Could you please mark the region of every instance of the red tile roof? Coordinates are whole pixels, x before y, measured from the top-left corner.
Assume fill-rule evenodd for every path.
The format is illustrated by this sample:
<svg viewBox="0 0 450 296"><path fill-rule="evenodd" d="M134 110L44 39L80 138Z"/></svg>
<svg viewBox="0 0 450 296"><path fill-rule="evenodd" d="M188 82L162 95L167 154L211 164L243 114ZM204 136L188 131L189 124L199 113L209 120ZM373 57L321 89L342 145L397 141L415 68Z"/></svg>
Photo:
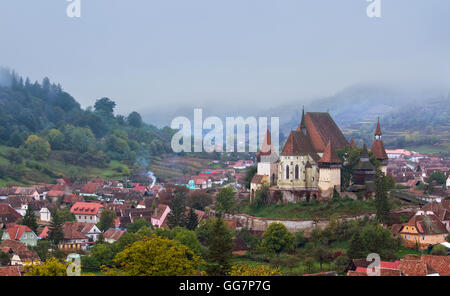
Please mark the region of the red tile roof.
<svg viewBox="0 0 450 296"><path fill-rule="evenodd" d="M329 141L321 159L318 161L321 163L341 163L341 161L338 156L336 152L333 148L331 141Z"/></svg>
<svg viewBox="0 0 450 296"><path fill-rule="evenodd" d="M375 132L375 136L381 136L382 134L380 124L379 119L378 117L377 127Z"/></svg>
<svg viewBox="0 0 450 296"><path fill-rule="evenodd" d="M22 218L22 216L8 204L0 204L0 223L13 223Z"/></svg>
<svg viewBox="0 0 450 296"><path fill-rule="evenodd" d="M314 160L318 161L319 157L316 152L311 142L310 137L302 132L296 131L291 131L291 132L286 142L282 151L281 155L285 156L300 155L310 155Z"/></svg>
<svg viewBox="0 0 450 296"><path fill-rule="evenodd" d="M99 203L79 202L78 202L74 204L70 210L71 213L77 214L92 215L96 215L98 214L100 209L104 206Z"/></svg>
<svg viewBox="0 0 450 296"><path fill-rule="evenodd" d="M374 140L371 150L371 151L376 157L376 158L380 160L384 160L388 159L388 157L383 144L382 140Z"/></svg>
<svg viewBox="0 0 450 296"><path fill-rule="evenodd" d="M427 265L432 267L435 271L439 273L440 276L450 276L450 256L440 256L426 255L422 255L421 258Z"/></svg>
<svg viewBox="0 0 450 296"><path fill-rule="evenodd" d="M325 149L328 141L331 141L335 149L342 149L350 145L347 141L342 132L332 118L329 113L315 112L308 112L305 116L305 121L307 132L311 139L313 146L317 152L323 152Z"/></svg>
<svg viewBox="0 0 450 296"><path fill-rule="evenodd" d="M111 239L115 241L119 240L125 233L124 231L118 230L113 228L109 228L103 235L103 237L106 239Z"/></svg>
<svg viewBox="0 0 450 296"><path fill-rule="evenodd" d="M269 129L267 129L266 135L263 142L259 152L258 152L257 156L270 155L272 151L271 135Z"/></svg>
<svg viewBox="0 0 450 296"><path fill-rule="evenodd" d="M32 232L32 231L28 226L15 224L10 224L7 229L6 231L7 231L11 240L20 240L20 239L25 232Z"/></svg>
<svg viewBox="0 0 450 296"><path fill-rule="evenodd" d="M436 215L433 214L429 215L415 215L410 219L408 223L403 224L409 226L414 226L417 230L419 234L429 235L436 234L447 234L448 232L445 225L440 221ZM403 233L403 228L401 232Z"/></svg>
<svg viewBox="0 0 450 296"><path fill-rule="evenodd" d="M98 188L101 185L97 183L88 183L81 189L81 193L92 194L96 193Z"/></svg>
<svg viewBox="0 0 450 296"><path fill-rule="evenodd" d="M0 276L22 276L22 273L19 266L7 266L3 267L0 267Z"/></svg>

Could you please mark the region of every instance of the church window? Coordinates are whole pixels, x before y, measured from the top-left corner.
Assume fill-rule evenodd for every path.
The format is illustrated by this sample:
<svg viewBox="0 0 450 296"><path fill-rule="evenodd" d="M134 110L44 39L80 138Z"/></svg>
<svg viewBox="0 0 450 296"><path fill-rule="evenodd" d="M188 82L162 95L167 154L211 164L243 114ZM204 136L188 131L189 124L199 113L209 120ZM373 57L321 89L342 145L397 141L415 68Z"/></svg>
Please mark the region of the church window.
<svg viewBox="0 0 450 296"><path fill-rule="evenodd" d="M299 167L297 164L295 167L295 179L299 179Z"/></svg>
<svg viewBox="0 0 450 296"><path fill-rule="evenodd" d="M289 165L287 165L286 168L286 179L289 179Z"/></svg>

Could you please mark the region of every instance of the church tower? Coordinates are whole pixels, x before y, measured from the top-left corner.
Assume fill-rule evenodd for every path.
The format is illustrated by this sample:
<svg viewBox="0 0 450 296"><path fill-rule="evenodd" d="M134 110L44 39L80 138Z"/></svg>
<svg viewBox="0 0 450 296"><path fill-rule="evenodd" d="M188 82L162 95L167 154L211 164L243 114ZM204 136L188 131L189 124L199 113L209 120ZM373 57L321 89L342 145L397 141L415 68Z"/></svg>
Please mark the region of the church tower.
<svg viewBox="0 0 450 296"><path fill-rule="evenodd" d="M268 129L260 150L257 154L257 175L261 175L268 176L271 185L275 184L278 177L278 169L277 165L278 157L278 153L274 149L271 139L271 135L269 129Z"/></svg>
<svg viewBox="0 0 450 296"><path fill-rule="evenodd" d="M319 183L318 185L320 192L322 198L332 198L334 190L335 187L339 192L341 188L341 170L342 164L336 152L333 148L331 141L328 141L328 143L321 159L318 161L319 165Z"/></svg>
<svg viewBox="0 0 450 296"><path fill-rule="evenodd" d="M384 146L382 139L381 140L382 134L379 119L378 117L377 127L375 133L374 137L375 136L371 151L376 157L378 161L380 161L381 165L380 166L380 170L386 175L387 173L388 157L386 152Z"/></svg>

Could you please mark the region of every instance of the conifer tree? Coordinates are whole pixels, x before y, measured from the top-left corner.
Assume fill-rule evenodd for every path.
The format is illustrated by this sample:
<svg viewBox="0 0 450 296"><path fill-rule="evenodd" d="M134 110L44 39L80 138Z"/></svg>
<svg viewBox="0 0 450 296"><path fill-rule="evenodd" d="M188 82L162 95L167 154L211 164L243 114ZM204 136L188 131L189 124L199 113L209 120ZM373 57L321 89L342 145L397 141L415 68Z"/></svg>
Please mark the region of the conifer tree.
<svg viewBox="0 0 450 296"><path fill-rule="evenodd" d="M173 200L171 210L167 217L168 221L167 223L170 228L174 228L178 226L183 227L185 227L187 222L186 219L186 214L185 199L182 195L176 194Z"/></svg>
<svg viewBox="0 0 450 296"><path fill-rule="evenodd" d="M350 241L350 245L348 251L348 257L352 259L359 259L364 257L365 255L365 248L361 237L359 231L355 231L354 235L353 236Z"/></svg>
<svg viewBox="0 0 450 296"><path fill-rule="evenodd" d="M217 276L224 276L228 274L230 270L231 266L230 261L232 256L233 244L233 236L231 230L227 228L222 218L216 218L212 227L211 236L208 241L207 266L207 271L208 275Z"/></svg>
<svg viewBox="0 0 450 296"><path fill-rule="evenodd" d="M197 227L198 223L198 217L194 210L191 207L188 214L186 221L187 220L186 224L186 228L190 230L194 230Z"/></svg>
<svg viewBox="0 0 450 296"><path fill-rule="evenodd" d="M375 175L375 180L376 190L375 195L376 215L378 220L382 223L386 224L390 222L390 209L388 201L388 192L387 188L386 179L383 173L378 169Z"/></svg>
<svg viewBox="0 0 450 296"><path fill-rule="evenodd" d="M52 219L49 226L49 230L48 239L52 242L54 246L57 246L61 240L62 241L64 239L63 226L63 225L62 221L57 212L56 212L52 215Z"/></svg>
<svg viewBox="0 0 450 296"><path fill-rule="evenodd" d="M38 226L38 225L36 221L36 217L33 210L29 205L24 216L22 220L21 224L24 225L28 226L32 231L36 233Z"/></svg>

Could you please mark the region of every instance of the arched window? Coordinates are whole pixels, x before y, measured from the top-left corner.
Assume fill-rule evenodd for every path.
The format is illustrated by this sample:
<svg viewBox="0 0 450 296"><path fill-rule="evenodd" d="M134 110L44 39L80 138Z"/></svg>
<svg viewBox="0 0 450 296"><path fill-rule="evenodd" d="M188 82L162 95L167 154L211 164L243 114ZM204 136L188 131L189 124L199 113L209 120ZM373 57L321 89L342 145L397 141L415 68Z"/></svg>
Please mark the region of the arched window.
<svg viewBox="0 0 450 296"><path fill-rule="evenodd" d="M288 179L289 179L289 165L286 165L286 171L285 178Z"/></svg>
<svg viewBox="0 0 450 296"><path fill-rule="evenodd" d="M295 179L299 179L299 167L297 164L295 167Z"/></svg>

